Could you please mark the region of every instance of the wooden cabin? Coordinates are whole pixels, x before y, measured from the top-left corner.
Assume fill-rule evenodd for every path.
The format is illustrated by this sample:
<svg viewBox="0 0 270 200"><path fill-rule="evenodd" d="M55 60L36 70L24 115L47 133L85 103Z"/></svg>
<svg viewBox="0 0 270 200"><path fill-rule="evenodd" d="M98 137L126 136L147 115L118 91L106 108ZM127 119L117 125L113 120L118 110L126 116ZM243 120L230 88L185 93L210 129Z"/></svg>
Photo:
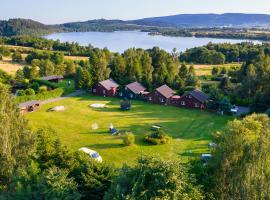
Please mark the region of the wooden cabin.
<svg viewBox="0 0 270 200"><path fill-rule="evenodd" d="M92 92L93 94L106 97L114 97L118 95L118 90L119 86L114 80L110 79L104 81L102 81L93 86Z"/></svg>
<svg viewBox="0 0 270 200"><path fill-rule="evenodd" d="M135 99L139 99L141 98L144 93L145 95L146 89L146 88L139 83L138 82L135 82L131 83L125 86L125 88L119 92L119 96L122 98Z"/></svg>
<svg viewBox="0 0 270 200"><path fill-rule="evenodd" d="M166 85L164 85L156 89L152 92L148 94L147 99L148 102L157 104L166 105L170 105L170 103L171 97L175 95L175 91L174 91L169 87Z"/></svg>
<svg viewBox="0 0 270 200"><path fill-rule="evenodd" d="M198 90L194 90L192 91L187 93L182 96L180 100L180 106L183 107L190 108L201 109L205 109L207 108L207 104L208 96L203 92Z"/></svg>

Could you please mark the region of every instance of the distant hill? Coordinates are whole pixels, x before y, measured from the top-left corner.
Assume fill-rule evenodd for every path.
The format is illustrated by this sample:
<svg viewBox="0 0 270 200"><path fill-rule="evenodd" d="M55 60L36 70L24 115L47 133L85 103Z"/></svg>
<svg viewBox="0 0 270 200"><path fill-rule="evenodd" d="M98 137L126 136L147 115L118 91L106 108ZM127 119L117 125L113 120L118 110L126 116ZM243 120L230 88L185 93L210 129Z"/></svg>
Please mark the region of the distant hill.
<svg viewBox="0 0 270 200"><path fill-rule="evenodd" d="M9 36L18 35L39 34L43 34L48 33L53 31L51 28L46 25L43 24L29 19L11 19L6 21L4 20L0 21L0 36Z"/></svg>
<svg viewBox="0 0 270 200"><path fill-rule="evenodd" d="M170 26L175 27L196 27L194 28L201 27L223 27L227 26L236 27L270 27L270 15L262 14L252 14L230 13L226 13L224 14L184 14L169 16L149 18L142 19L129 21L131 23L139 25L166 27Z"/></svg>
<svg viewBox="0 0 270 200"><path fill-rule="evenodd" d="M154 32L161 32L170 27L175 29L178 28L194 28L231 27L236 28L243 27L247 28L254 27L270 27L270 15L260 14L251 14L229 13L224 14L185 14L170 16L149 18L134 20L125 21L121 20L109 20L103 19L84 21L86 22L74 22L55 25L46 25L39 22L28 19L13 19L0 21L0 36L27 35L43 35L49 33L62 31L67 32L78 32L97 31L104 32L134 30L138 30Z"/></svg>

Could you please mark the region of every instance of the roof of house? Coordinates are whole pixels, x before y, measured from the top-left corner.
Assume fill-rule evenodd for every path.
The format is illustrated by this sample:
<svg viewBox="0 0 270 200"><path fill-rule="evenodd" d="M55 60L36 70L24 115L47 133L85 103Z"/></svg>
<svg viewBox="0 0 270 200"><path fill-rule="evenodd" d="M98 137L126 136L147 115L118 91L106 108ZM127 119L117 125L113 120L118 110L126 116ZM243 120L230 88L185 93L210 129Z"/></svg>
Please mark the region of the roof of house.
<svg viewBox="0 0 270 200"><path fill-rule="evenodd" d="M119 86L114 80L110 79L107 80L105 80L98 83L108 90L112 89L113 88L118 88Z"/></svg>
<svg viewBox="0 0 270 200"><path fill-rule="evenodd" d="M199 101L203 103L208 99L208 96L203 92L199 90L194 90L190 92L183 96L190 95L191 95Z"/></svg>
<svg viewBox="0 0 270 200"><path fill-rule="evenodd" d="M20 109L24 108L36 105L37 104L39 104L39 101L33 100L31 101L30 101L19 104L19 108L22 108Z"/></svg>
<svg viewBox="0 0 270 200"><path fill-rule="evenodd" d="M138 94L143 92L147 89L139 83L138 82L134 82L132 83L131 83L125 86L130 90L135 94Z"/></svg>
<svg viewBox="0 0 270 200"><path fill-rule="evenodd" d="M52 76L48 76L40 78L42 80L46 80L48 81L53 80L61 79L65 78L61 75L50 75Z"/></svg>
<svg viewBox="0 0 270 200"><path fill-rule="evenodd" d="M174 91L169 87L166 85L164 85L160 87L155 90L157 91L162 95L167 98L168 98L172 97L175 93L175 91Z"/></svg>

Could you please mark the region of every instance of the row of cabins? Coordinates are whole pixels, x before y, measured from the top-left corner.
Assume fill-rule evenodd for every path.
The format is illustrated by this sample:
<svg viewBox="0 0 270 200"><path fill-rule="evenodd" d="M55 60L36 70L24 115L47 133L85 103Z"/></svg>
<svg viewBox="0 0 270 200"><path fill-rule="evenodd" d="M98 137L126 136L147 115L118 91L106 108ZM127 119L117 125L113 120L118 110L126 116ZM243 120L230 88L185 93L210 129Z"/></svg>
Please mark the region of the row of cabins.
<svg viewBox="0 0 270 200"><path fill-rule="evenodd" d="M135 82L127 85L121 90L120 87L113 79L107 79L109 80L102 81L97 84L93 87L92 93L96 95L104 96L109 97L114 97L118 96L122 98L137 99L143 99L151 103L163 105L168 105L179 106L188 108L205 109L208 97L206 94L199 90L195 90L188 92L181 96L176 95L175 91L166 85L164 85L156 89L152 93L147 92L145 87L140 84L141 83Z"/></svg>

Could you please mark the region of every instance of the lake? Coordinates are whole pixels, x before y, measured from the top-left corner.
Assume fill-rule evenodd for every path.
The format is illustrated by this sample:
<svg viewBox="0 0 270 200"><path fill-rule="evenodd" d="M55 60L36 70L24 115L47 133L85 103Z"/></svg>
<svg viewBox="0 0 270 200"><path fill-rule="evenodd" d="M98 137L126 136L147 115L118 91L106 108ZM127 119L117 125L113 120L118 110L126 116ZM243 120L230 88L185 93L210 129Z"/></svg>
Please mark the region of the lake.
<svg viewBox="0 0 270 200"><path fill-rule="evenodd" d="M90 44L95 47L102 48L106 47L113 52L117 52L122 53L127 49L132 47L139 48L148 49L157 46L169 52L171 52L174 47L179 51L184 51L188 48L199 47L208 44L209 42L216 43L237 43L246 41L248 40L228 39L202 38L188 37L173 37L157 35L158 36L149 36L147 32L133 31L117 31L115 32L81 32L59 33L54 33L43 37L48 39L59 40L62 42L77 42L81 45L87 46ZM255 43L260 43L262 42L256 41L252 41Z"/></svg>

